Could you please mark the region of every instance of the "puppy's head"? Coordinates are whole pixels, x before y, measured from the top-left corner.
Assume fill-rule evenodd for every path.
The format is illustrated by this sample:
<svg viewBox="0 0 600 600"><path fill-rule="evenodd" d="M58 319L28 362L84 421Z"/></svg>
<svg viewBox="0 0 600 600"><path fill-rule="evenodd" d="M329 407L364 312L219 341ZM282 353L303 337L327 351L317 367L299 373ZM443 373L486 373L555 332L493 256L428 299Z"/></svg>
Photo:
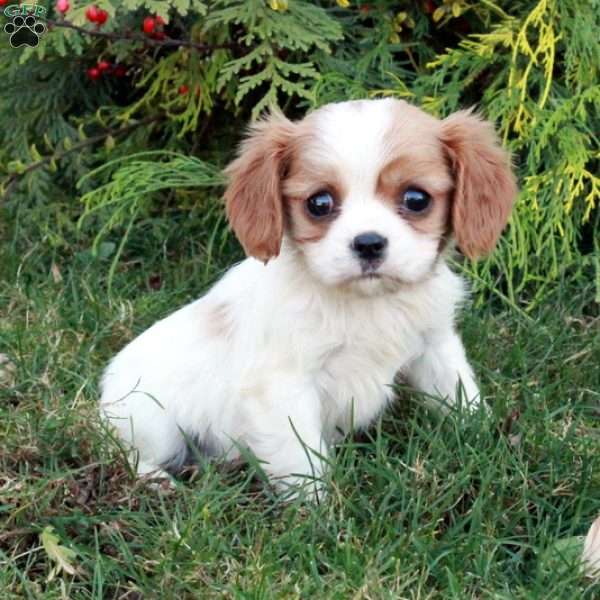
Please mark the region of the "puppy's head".
<svg viewBox="0 0 600 600"><path fill-rule="evenodd" d="M387 99L329 104L293 124L278 112L253 126L237 158L226 170L230 182L225 194L227 214L232 227L248 255L266 261L278 255L285 235L303 258L311 273L327 285L345 286L367 293L396 289L404 283L415 283L427 277L451 235L465 255L473 259L492 251L508 218L517 190L507 154L500 147L490 124L467 111L458 112L441 121L402 101Z"/></svg>

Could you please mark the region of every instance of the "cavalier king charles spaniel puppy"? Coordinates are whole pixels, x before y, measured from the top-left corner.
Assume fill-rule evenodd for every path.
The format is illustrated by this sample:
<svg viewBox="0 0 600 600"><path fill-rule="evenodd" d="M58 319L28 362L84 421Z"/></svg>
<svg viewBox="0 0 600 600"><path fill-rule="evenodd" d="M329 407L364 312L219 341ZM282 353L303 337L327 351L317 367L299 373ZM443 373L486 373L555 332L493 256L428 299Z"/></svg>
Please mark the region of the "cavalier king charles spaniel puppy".
<svg viewBox="0 0 600 600"><path fill-rule="evenodd" d="M296 495L303 481L319 487L330 446L339 434L369 425L391 401L395 376L401 376L416 389L449 405L461 400L473 407L480 402L479 390L453 321L466 291L463 281L445 263L455 244L470 259L491 252L508 219L517 191L508 154L501 148L490 123L465 110L440 120L399 99L378 99L328 104L295 123L276 112L252 125L236 159L225 169L229 180L225 195L227 219L249 258L231 268L208 293L153 325L130 343L111 361L102 378L101 412L125 442L140 475L163 476L184 464L193 446L206 454L234 460L247 450L255 455L275 486Z"/></svg>

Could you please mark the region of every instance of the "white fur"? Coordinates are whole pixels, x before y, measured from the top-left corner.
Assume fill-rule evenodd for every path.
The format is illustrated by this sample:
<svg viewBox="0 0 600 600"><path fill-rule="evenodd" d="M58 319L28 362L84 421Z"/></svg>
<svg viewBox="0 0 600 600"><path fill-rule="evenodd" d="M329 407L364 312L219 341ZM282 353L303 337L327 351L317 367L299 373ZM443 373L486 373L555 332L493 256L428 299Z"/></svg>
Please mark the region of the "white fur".
<svg viewBox="0 0 600 600"><path fill-rule="evenodd" d="M394 377L401 371L416 388L453 403L460 379L468 400L478 403L478 391L460 339L454 329L455 312L463 297L463 284L438 254L438 241L414 230L374 195L375 176L386 159L380 140L388 122L383 103L372 103L359 120L352 119L352 109L342 104L323 112L317 123L322 138L332 145L327 159L343 164L349 194L344 202L342 212L321 241L299 246L285 236L280 256L265 265L251 257L231 269L206 295L157 323L124 348L111 362L102 379L101 409L133 451L140 475L181 463L186 452L186 436L211 453L235 459L242 447L251 450L264 464L265 471L280 485L296 484L301 476L321 476L329 445L339 432L367 426L390 402ZM360 265L348 246L357 233L376 230L389 239L388 253L379 270L380 279L361 277ZM215 331L215 315L225 315L226 331Z"/></svg>
<svg viewBox="0 0 600 600"><path fill-rule="evenodd" d="M251 258L233 268L207 295L152 326L120 352L107 368L102 383L102 408L122 437L139 451L139 473L153 471L185 454L185 434L203 442L213 450L230 458L238 457L237 443L250 448L265 463L265 469L275 477L311 473L317 460L301 446L289 420L307 446L324 454L337 429L367 426L388 403L395 374L401 369L416 387L428 393L454 399L459 375L470 399L477 397L477 390L460 341L453 329L454 308L462 297L462 282L441 262L432 277L397 293L372 296L353 295L313 283L298 267L296 259L285 253L266 266ZM211 309L223 302L231 307L232 338L210 336Z"/></svg>

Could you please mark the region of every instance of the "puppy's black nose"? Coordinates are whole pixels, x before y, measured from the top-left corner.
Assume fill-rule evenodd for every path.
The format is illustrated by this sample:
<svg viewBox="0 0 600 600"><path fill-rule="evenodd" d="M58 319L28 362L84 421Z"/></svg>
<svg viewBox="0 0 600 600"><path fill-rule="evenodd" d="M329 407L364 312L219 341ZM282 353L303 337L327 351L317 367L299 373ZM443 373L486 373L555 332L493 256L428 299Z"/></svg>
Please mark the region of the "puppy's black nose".
<svg viewBox="0 0 600 600"><path fill-rule="evenodd" d="M386 247L387 247L388 239L375 232L366 232L356 236L353 241L351 247L360 259L369 260L374 260L382 258Z"/></svg>

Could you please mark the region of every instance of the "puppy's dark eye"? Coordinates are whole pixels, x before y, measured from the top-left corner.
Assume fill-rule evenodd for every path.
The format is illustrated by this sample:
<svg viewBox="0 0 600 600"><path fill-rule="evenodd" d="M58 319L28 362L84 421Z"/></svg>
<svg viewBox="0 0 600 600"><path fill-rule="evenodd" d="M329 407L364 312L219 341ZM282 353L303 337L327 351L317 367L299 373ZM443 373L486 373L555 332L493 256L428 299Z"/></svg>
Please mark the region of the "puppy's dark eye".
<svg viewBox="0 0 600 600"><path fill-rule="evenodd" d="M324 217L332 213L335 205L332 195L328 192L324 191L320 191L307 199L306 206L309 213L316 218Z"/></svg>
<svg viewBox="0 0 600 600"><path fill-rule="evenodd" d="M426 192L417 188L408 188L403 192L402 204L408 211L416 213L422 212L429 207L431 200L431 196Z"/></svg>

